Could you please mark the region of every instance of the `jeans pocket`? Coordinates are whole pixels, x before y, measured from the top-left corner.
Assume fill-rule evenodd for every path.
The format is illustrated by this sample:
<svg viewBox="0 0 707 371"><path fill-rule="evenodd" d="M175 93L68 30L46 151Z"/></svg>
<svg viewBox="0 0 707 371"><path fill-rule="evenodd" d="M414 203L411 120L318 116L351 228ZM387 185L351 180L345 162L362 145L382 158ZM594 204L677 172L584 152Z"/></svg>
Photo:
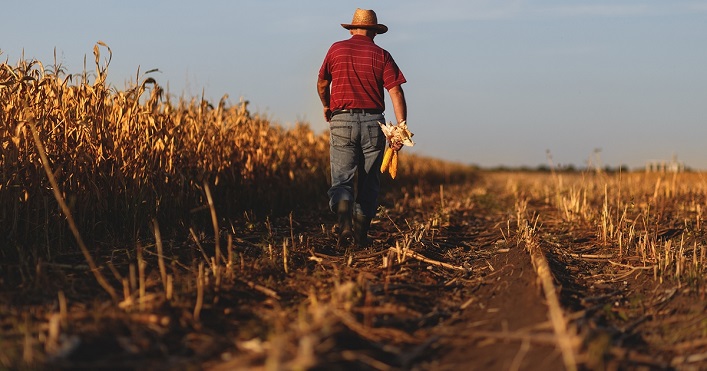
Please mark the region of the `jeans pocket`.
<svg viewBox="0 0 707 371"><path fill-rule="evenodd" d="M330 131L331 135L330 136L331 145L336 147L337 146L347 146L352 143L351 134L352 130L351 126L347 125L334 125L330 127Z"/></svg>
<svg viewBox="0 0 707 371"><path fill-rule="evenodd" d="M379 125L376 123L372 125L368 125L367 129L369 138L371 145L378 149L384 149L386 144L386 139Z"/></svg>

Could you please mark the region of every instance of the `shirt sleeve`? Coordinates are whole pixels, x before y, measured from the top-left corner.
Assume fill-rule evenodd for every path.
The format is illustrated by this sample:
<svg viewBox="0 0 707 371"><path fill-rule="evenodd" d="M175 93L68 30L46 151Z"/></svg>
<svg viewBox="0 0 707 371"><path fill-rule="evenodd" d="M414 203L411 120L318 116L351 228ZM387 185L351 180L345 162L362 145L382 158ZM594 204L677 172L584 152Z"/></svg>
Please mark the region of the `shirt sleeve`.
<svg viewBox="0 0 707 371"><path fill-rule="evenodd" d="M327 53L318 74L318 78L321 80L329 80L329 82L332 78L329 60L330 62L330 55L331 49Z"/></svg>
<svg viewBox="0 0 707 371"><path fill-rule="evenodd" d="M383 84L386 90L389 90L406 82L407 81L392 57L388 54L384 68L383 80Z"/></svg>

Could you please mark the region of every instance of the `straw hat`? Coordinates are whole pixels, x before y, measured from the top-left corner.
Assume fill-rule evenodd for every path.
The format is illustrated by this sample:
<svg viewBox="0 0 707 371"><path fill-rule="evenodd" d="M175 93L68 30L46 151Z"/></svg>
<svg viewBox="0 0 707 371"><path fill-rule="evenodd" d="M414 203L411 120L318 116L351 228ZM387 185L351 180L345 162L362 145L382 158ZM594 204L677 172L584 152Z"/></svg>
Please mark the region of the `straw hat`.
<svg viewBox="0 0 707 371"><path fill-rule="evenodd" d="M357 8L353 16L352 24L341 24L343 28L350 29L359 28L370 29L375 30L378 34L382 34L388 31L388 27L382 24L378 24L376 13L372 10L368 10Z"/></svg>

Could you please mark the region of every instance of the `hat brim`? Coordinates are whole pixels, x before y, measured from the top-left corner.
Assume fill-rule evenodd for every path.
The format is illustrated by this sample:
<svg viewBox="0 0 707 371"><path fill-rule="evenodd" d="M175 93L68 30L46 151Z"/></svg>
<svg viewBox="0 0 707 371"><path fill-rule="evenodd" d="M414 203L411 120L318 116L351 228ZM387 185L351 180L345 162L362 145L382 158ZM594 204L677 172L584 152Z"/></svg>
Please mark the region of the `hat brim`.
<svg viewBox="0 0 707 371"><path fill-rule="evenodd" d="M388 27L382 24L372 24L368 25L364 24L341 24L342 27L349 30L352 29L360 29L358 28L366 29L370 29L375 30L378 34L382 34L387 32L388 31Z"/></svg>

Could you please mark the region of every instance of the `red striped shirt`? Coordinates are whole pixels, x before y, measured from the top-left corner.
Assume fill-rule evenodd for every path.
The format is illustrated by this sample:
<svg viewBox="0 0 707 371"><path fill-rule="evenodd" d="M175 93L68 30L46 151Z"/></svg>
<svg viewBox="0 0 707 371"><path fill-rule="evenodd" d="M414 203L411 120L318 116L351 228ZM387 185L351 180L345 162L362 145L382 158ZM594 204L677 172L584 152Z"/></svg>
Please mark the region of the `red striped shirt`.
<svg viewBox="0 0 707 371"><path fill-rule="evenodd" d="M331 110L360 108L365 109L385 109L384 88L388 90L407 81L390 54L385 50L374 43L370 38L360 35L355 35L348 39L334 43L330 48L319 71L319 79L331 81L331 91L330 106Z"/></svg>

